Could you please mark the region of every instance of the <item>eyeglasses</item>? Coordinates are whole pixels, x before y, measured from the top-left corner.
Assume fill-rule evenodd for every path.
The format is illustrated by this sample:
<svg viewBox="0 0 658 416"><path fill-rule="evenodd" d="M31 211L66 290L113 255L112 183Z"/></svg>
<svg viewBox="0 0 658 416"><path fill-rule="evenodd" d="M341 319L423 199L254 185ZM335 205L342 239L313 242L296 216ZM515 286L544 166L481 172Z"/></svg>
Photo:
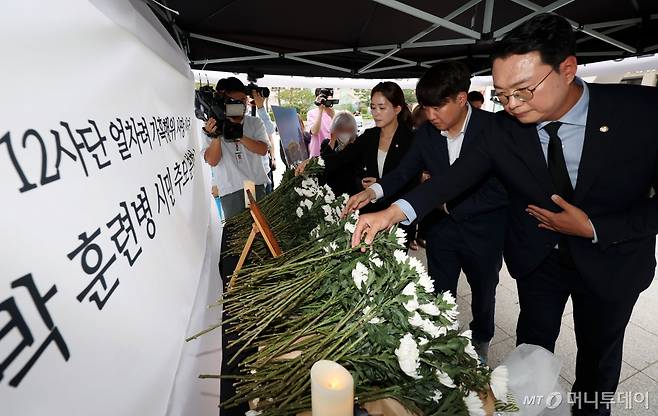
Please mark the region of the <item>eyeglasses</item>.
<svg viewBox="0 0 658 416"><path fill-rule="evenodd" d="M509 95L503 94L502 92L495 94L495 98L503 105L507 105L511 96L518 100L522 102L527 102L531 100L534 96L534 92L548 77L553 71L552 68L541 81L531 88L524 88L515 90Z"/></svg>

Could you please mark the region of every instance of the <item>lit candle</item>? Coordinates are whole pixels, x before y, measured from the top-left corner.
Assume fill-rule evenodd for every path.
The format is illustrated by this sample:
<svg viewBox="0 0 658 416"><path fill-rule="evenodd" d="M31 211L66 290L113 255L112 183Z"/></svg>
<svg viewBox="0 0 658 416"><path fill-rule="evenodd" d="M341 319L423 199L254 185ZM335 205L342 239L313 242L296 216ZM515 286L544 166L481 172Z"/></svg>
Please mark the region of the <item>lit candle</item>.
<svg viewBox="0 0 658 416"><path fill-rule="evenodd" d="M353 416L354 398L354 388L353 379L350 373L342 366L332 361L324 360L320 360L315 363L311 369L312 416Z"/></svg>

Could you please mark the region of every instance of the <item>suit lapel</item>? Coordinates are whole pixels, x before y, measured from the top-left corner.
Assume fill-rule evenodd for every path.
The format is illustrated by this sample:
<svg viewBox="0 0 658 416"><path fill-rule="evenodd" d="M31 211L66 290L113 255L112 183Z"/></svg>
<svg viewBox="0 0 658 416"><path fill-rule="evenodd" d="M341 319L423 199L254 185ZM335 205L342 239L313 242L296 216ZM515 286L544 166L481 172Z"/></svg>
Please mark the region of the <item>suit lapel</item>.
<svg viewBox="0 0 658 416"><path fill-rule="evenodd" d="M542 190L549 194L553 194L554 190L547 164L540 142L535 123L531 124L525 125L514 120L513 122L517 123L520 128L512 129L512 137L515 143L512 147L518 154L540 185Z"/></svg>
<svg viewBox="0 0 658 416"><path fill-rule="evenodd" d="M462 153L466 149L470 147L475 138L480 132L482 129L482 124L480 121L480 110L472 108L471 116L468 124L465 131L462 146Z"/></svg>
<svg viewBox="0 0 658 416"><path fill-rule="evenodd" d="M380 132L380 128L375 128L372 132L372 137L370 137L366 144L366 169L363 175L369 176L378 177L378 148Z"/></svg>
<svg viewBox="0 0 658 416"><path fill-rule="evenodd" d="M400 149L403 132L403 127L399 126L396 130L388 150L384 165L383 172L385 174L391 170L392 170L392 166L397 166L400 159L399 155L400 153Z"/></svg>
<svg viewBox="0 0 658 416"><path fill-rule="evenodd" d="M604 98L600 95L596 85L589 84L589 103L583 148L578 171L578 175L573 202L576 206L581 203L597 177L606 160L607 148L611 142L612 138L616 131L616 125L614 117L614 110Z"/></svg>

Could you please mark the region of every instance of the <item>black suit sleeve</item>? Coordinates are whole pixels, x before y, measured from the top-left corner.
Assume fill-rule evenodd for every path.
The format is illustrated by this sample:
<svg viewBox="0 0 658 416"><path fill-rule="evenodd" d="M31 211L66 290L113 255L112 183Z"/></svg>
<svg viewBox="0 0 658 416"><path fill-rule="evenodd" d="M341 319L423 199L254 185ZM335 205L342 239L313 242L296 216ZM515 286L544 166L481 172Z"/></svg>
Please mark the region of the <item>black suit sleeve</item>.
<svg viewBox="0 0 658 416"><path fill-rule="evenodd" d="M646 200L635 203L629 210L622 212L605 215L590 219L595 229L598 242L602 249L606 249L612 245L632 240L655 236L658 232L658 196L653 191L654 195ZM658 189L658 166L654 172L653 185L653 190Z"/></svg>
<svg viewBox="0 0 658 416"><path fill-rule="evenodd" d="M448 211L455 216L471 216L489 212L507 205L507 196L505 188L499 180L495 177L491 177L481 184L476 185L477 189L473 192L469 192L448 202L447 205Z"/></svg>
<svg viewBox="0 0 658 416"><path fill-rule="evenodd" d="M396 168L383 176L379 183L382 187L384 193L384 197L390 197L406 187L411 183L413 179L417 178L424 166L424 162L422 156L422 146L421 142L422 138L418 136L413 140L409 148Z"/></svg>
<svg viewBox="0 0 658 416"><path fill-rule="evenodd" d="M481 139L476 148L455 161L451 167L442 175L434 176L428 181L417 187L403 197L413 208L419 220L436 208L440 207L444 203L457 197L484 179L494 167L489 148L489 134Z"/></svg>

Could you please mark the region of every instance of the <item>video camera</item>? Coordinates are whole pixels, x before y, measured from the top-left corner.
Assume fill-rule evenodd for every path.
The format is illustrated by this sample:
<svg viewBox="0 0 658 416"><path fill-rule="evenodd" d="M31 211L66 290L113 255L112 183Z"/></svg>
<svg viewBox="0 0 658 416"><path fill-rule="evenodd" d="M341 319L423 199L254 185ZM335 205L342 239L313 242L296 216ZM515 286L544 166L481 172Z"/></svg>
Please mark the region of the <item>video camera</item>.
<svg viewBox="0 0 658 416"><path fill-rule="evenodd" d="M245 88L245 94L253 99L252 95L254 90L258 92L263 98L267 98L270 96L270 92L269 88L265 87L260 87L256 84L258 79L263 77L264 75L263 73L253 70L249 70L247 74L247 78L249 83Z"/></svg>
<svg viewBox="0 0 658 416"><path fill-rule="evenodd" d="M315 102L314 102L316 106L324 105L326 107L330 108L334 105L339 103L339 99L329 99L328 97L332 97L334 92L333 88L321 88L319 94L317 94L317 98Z"/></svg>
<svg viewBox="0 0 658 416"><path fill-rule="evenodd" d="M246 108L242 101L233 99L216 92L214 88L210 85L202 85L199 89L195 91L195 114L198 119L205 121L211 118L215 119L217 123L217 132L211 137L217 137L220 135L227 141L238 141L243 135L243 124L231 122L227 117L240 117L244 116Z"/></svg>

